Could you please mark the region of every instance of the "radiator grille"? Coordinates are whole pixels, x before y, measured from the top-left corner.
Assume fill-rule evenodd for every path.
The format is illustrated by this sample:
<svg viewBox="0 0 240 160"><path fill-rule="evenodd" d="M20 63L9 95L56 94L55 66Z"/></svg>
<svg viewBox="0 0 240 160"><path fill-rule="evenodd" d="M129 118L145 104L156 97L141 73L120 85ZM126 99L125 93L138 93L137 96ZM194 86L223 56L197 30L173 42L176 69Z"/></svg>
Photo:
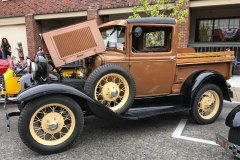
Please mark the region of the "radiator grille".
<svg viewBox="0 0 240 160"><path fill-rule="evenodd" d="M53 39L54 41L60 57L63 58L71 55L78 54L86 50L97 47L97 45L91 32L90 27L86 27L84 28L83 28L65 33L54 36Z"/></svg>

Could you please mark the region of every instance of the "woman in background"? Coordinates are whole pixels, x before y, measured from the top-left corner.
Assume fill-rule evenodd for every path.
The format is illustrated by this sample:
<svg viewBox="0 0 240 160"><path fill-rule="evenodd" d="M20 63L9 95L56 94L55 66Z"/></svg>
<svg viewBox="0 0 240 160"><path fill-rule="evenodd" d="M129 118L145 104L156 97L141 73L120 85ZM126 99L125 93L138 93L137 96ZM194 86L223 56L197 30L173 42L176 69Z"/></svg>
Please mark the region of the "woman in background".
<svg viewBox="0 0 240 160"><path fill-rule="evenodd" d="M2 59L7 59L7 56L10 56L11 58L11 48L10 44L9 44L7 39L5 38L3 38L2 41L1 47L2 55Z"/></svg>

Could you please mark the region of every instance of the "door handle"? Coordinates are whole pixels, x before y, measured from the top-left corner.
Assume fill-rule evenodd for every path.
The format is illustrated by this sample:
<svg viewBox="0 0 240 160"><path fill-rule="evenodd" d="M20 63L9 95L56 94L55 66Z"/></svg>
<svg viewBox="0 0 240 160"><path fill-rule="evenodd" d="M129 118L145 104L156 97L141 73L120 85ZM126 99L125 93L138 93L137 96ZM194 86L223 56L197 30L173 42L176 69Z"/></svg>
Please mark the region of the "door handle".
<svg viewBox="0 0 240 160"><path fill-rule="evenodd" d="M172 61L176 60L176 56L170 56L170 60Z"/></svg>

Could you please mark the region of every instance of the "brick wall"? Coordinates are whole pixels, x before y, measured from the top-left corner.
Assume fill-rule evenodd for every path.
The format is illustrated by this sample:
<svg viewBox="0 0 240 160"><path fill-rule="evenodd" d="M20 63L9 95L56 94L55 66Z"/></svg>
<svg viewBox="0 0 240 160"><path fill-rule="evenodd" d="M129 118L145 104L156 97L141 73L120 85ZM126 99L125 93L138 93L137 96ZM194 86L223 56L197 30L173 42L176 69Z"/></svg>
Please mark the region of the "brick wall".
<svg viewBox="0 0 240 160"><path fill-rule="evenodd" d="M100 16L98 14L98 10L96 9L88 9L87 12L87 20L89 20L96 19L98 24L101 24L102 22Z"/></svg>
<svg viewBox="0 0 240 160"><path fill-rule="evenodd" d="M108 0L56 0L10 0L5 2L1 1L0 2L0 7L1 9L0 14L0 18L5 17L9 17L24 16L28 14L40 14L59 13L63 13L76 11L80 11L90 9L114 8L121 7L126 7L140 4L138 0L114 0L116 1Z"/></svg>
<svg viewBox="0 0 240 160"><path fill-rule="evenodd" d="M186 22L184 24L180 25L179 26L179 33L181 34L181 38L178 43L178 47L181 48L186 48L188 45L189 39L190 23L190 15L186 18ZM189 15L190 13L189 2L184 8L188 10L189 11ZM175 0L178 1L180 0Z"/></svg>
<svg viewBox="0 0 240 160"><path fill-rule="evenodd" d="M178 47L181 48L186 48L188 46L189 38L190 22L190 17L187 17L186 22L185 24L181 25L179 25L179 33L182 35L181 38L178 43Z"/></svg>
<svg viewBox="0 0 240 160"><path fill-rule="evenodd" d="M33 59L38 49L38 48L41 44L40 35L39 37L40 29L40 22L34 20L33 16L32 14L28 14L25 19L26 21L26 31L27 35L28 49L28 54L31 59Z"/></svg>

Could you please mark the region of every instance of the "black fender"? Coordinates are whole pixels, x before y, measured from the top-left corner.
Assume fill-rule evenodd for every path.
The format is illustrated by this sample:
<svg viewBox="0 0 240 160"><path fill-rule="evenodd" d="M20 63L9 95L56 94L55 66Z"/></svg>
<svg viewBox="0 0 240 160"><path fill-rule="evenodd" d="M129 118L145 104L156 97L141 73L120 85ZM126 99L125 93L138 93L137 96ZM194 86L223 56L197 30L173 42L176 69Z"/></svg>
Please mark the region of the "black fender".
<svg viewBox="0 0 240 160"><path fill-rule="evenodd" d="M204 84L209 83L217 85L221 90L223 95L224 100L231 101L230 95L229 92L228 85L224 77L220 74L215 72L207 71L199 71L201 72L196 72L189 76L185 82L184 83L181 89L181 92L184 96L184 104L188 106L188 107L192 105L191 104L192 100L197 92L201 87Z"/></svg>
<svg viewBox="0 0 240 160"><path fill-rule="evenodd" d="M32 75L33 74L27 73L20 77L20 79L18 80L21 84L21 88L20 93L27 89L28 88L32 87L34 86L32 80ZM49 77L51 81L58 81L58 77L55 75L51 73L50 72Z"/></svg>
<svg viewBox="0 0 240 160"><path fill-rule="evenodd" d="M225 121L226 126L231 127L240 127L240 105L239 105L233 109L228 115Z"/></svg>
<svg viewBox="0 0 240 160"><path fill-rule="evenodd" d="M118 115L116 114L108 108L106 107L102 104L96 101L90 97L82 91L80 91L70 86L62 84L54 83L51 84L44 84L33 87L26 90L17 96L16 101L17 99L17 103L22 104L24 104L23 105L32 100L34 100L41 97L53 94L61 94L69 97L73 99L82 107L83 103L82 105L81 102L86 101L91 103L96 104L94 108L90 105L87 106L93 114L97 116L98 117L105 119L113 119L118 118Z"/></svg>

